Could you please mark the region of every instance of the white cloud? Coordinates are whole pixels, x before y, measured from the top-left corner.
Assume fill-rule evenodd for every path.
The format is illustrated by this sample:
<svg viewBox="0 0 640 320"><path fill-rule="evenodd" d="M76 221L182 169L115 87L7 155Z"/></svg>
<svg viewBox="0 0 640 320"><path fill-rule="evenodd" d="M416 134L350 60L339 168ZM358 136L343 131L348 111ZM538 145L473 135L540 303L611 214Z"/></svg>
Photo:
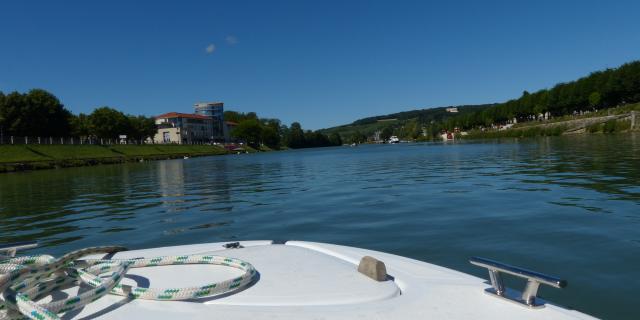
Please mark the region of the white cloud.
<svg viewBox="0 0 640 320"><path fill-rule="evenodd" d="M238 42L238 40L236 36L232 35L228 35L225 39L227 43L228 44L232 46L236 45Z"/></svg>
<svg viewBox="0 0 640 320"><path fill-rule="evenodd" d="M205 50L207 54L212 54L216 49L216 48L215 44L212 43L207 46Z"/></svg>

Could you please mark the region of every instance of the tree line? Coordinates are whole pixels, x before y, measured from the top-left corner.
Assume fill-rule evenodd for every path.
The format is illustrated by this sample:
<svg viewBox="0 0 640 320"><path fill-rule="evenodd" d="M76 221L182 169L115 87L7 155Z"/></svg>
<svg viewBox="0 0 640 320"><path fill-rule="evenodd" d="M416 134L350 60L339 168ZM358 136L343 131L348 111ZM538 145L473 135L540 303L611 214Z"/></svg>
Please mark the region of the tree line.
<svg viewBox="0 0 640 320"><path fill-rule="evenodd" d="M34 89L25 93L13 92L6 94L0 91L0 131L3 136L54 137L67 137L72 136L92 138L118 140L120 135L126 135L129 140L143 141L154 136L158 130L153 117L126 114L111 107L99 107L88 114L80 113L76 115L70 112L60 101L56 96L42 89ZM232 111L225 111L224 116L226 121L236 121L237 125L231 132L236 138L245 141L249 144L256 147L264 145L277 149L282 147L297 148L335 146L343 144L338 134L328 136L321 133L303 129L299 123L295 122L289 127L283 125L279 119L259 118L255 112L243 113Z"/></svg>
<svg viewBox="0 0 640 320"><path fill-rule="evenodd" d="M381 139L385 140L392 135L407 139L439 139L439 135L444 131L453 131L456 127L462 130L487 127L504 124L510 121L524 122L534 120L545 114L556 117L611 108L616 106L640 102L640 61L633 61L614 68L594 72L577 80L558 84L549 89L544 89L531 93L525 90L520 97L501 103L456 106L458 112L448 112L446 107L414 110L360 119L348 125L326 129L322 132L329 133L338 132L350 142L363 142L371 139L375 132L379 132Z"/></svg>
<svg viewBox="0 0 640 320"><path fill-rule="evenodd" d="M143 140L156 134L156 126L153 118L137 115L128 115L109 107L99 107L89 114L82 113L75 115L65 108L56 96L42 89L34 89L24 93L14 92L7 94L0 92L0 128L4 136L57 137L77 136L82 137L92 137L102 139L118 139L120 135L127 135L128 139Z"/></svg>
<svg viewBox="0 0 640 320"><path fill-rule="evenodd" d="M553 117L568 115L578 112L591 111L614 107L620 105L640 102L640 61L634 61L615 68L594 72L587 76L571 82L557 84L552 89L544 89L531 93L524 91L520 97L473 112L448 119L443 123L443 127L450 128L458 127L467 129L477 127L487 127L493 124L503 124L508 121L515 119L519 122L531 120L541 114L549 113Z"/></svg>
<svg viewBox="0 0 640 320"><path fill-rule="evenodd" d="M224 111L224 120L238 123L231 132L231 135L238 139L245 141L250 145L254 147L258 147L262 144L274 149L279 149L283 147L294 148L302 148L336 146L342 145L342 140L339 134L326 135L318 131L304 130L298 122L295 122L289 127L281 123L280 119L268 118L259 118L255 112L242 113L233 111Z"/></svg>

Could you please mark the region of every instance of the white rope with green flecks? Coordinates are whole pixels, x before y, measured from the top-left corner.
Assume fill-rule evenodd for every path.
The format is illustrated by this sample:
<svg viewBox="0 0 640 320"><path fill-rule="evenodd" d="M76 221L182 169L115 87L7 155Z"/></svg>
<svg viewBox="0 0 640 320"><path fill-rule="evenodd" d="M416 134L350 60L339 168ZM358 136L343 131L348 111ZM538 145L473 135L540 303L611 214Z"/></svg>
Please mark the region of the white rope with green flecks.
<svg viewBox="0 0 640 320"><path fill-rule="evenodd" d="M249 263L238 259L212 255L194 255L168 256L152 258L104 260L98 259L78 260L84 256L100 253L111 253L126 250L124 247L110 246L86 248L69 253L57 259L47 255L29 256L8 259L0 262L0 319L20 319L57 320L59 314L78 309L110 293L125 296L131 299L165 300L165 301L203 298L238 290L250 284L257 273L254 267ZM232 267L244 271L243 276L216 283L209 283L202 286L182 288L166 288L162 289L133 287L119 283L129 269L134 268L184 264L210 264ZM74 297L43 304L35 303L52 292L82 283L91 286L92 288Z"/></svg>

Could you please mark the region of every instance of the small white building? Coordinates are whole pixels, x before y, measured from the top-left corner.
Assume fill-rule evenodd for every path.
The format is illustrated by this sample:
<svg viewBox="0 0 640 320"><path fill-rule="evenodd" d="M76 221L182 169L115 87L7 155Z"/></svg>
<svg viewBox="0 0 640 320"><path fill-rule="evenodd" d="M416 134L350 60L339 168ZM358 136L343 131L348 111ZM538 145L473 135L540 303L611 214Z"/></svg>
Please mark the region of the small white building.
<svg viewBox="0 0 640 320"><path fill-rule="evenodd" d="M448 107L447 109L446 107L446 112L453 113L458 113L458 108L456 107Z"/></svg>

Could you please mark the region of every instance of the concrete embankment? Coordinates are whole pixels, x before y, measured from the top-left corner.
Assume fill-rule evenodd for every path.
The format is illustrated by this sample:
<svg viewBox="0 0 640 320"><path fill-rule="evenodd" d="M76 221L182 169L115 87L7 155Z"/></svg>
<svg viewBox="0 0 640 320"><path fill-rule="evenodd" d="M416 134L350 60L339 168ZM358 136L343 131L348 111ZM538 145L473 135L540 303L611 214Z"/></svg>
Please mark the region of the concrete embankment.
<svg viewBox="0 0 640 320"><path fill-rule="evenodd" d="M543 136L557 136L561 135L585 133L603 133L626 132L636 131L640 130L640 110L640 104L635 104L611 110L603 110L596 114L583 115L576 118L568 116L547 122L540 122L534 121L521 123L511 128L504 130L489 130L485 131L477 130L471 130L463 139L483 139L506 138L521 138Z"/></svg>
<svg viewBox="0 0 640 320"><path fill-rule="evenodd" d="M229 152L220 146L200 145L115 145L109 146L87 145L0 145L0 172L8 172L41 169L46 169L104 164L122 163L127 162L178 158L229 154Z"/></svg>
<svg viewBox="0 0 640 320"><path fill-rule="evenodd" d="M634 111L626 113L577 119L540 124L529 126L525 126L514 128L514 130L520 129L521 130L537 127L548 129L563 126L566 128L563 134L584 133L589 126L605 123L612 120L619 121L630 121L630 129L632 130L637 129L638 125L637 121L638 113Z"/></svg>

